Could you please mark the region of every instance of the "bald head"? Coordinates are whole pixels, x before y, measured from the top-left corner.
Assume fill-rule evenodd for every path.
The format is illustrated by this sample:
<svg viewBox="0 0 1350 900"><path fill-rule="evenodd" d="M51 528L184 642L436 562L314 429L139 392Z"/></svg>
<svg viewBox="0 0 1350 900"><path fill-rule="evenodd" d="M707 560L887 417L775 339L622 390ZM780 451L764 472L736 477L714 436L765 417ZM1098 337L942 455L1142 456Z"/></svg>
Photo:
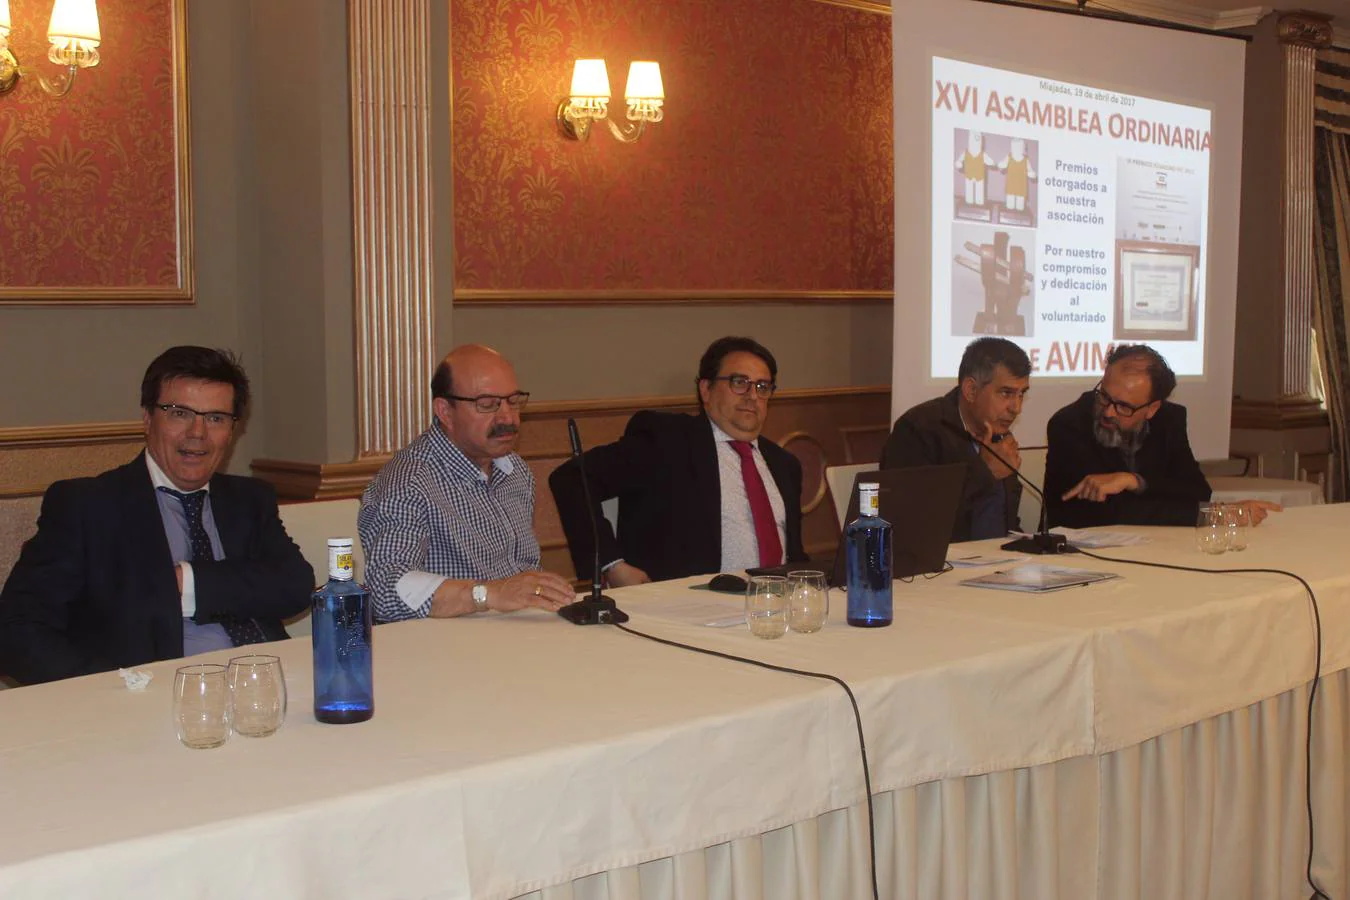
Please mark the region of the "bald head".
<svg viewBox="0 0 1350 900"><path fill-rule="evenodd" d="M477 344L466 344L454 348L442 360L435 371L431 384L432 397L450 399L451 395L466 396L476 396L470 384L486 374L509 375L514 381L514 368L500 353L489 347Z"/></svg>
<svg viewBox="0 0 1350 900"><path fill-rule="evenodd" d="M514 449L523 402L514 369L508 360L493 349L480 345L463 345L452 350L440 363L431 382L434 414L446 435L468 458L490 473L492 460L510 454ZM479 404L492 405L493 400L497 401L495 410L483 411Z"/></svg>

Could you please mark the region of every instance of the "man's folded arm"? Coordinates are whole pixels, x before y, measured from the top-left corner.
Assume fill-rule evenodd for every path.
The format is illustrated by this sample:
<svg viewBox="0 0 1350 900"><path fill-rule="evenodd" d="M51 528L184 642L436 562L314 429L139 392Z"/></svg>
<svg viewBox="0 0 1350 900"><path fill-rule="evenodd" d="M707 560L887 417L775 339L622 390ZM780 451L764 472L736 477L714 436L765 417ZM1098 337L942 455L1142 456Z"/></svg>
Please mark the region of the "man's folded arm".
<svg viewBox="0 0 1350 900"><path fill-rule="evenodd" d="M221 614L267 619L286 619L306 609L315 586L315 573L281 523L271 486L259 485L265 492L265 500L260 505L256 520L258 556L246 558L230 558L211 561L193 560L197 615L205 619Z"/></svg>
<svg viewBox="0 0 1350 900"><path fill-rule="evenodd" d="M57 483L49 488L43 500L36 534L26 543L0 595L0 672L27 684L56 680L88 673L92 667L68 636L69 606L83 593L85 574L83 531L69 484Z"/></svg>

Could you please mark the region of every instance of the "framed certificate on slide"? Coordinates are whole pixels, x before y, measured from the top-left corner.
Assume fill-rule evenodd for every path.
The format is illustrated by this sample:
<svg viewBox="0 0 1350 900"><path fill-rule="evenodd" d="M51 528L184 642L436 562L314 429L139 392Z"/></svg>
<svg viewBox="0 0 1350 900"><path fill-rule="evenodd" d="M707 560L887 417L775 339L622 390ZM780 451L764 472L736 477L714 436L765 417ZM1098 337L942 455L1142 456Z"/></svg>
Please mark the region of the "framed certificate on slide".
<svg viewBox="0 0 1350 900"><path fill-rule="evenodd" d="M1191 245L1119 240L1116 247L1117 256L1115 317L1113 337L1119 340L1194 341L1197 335L1197 305L1196 289L1199 259L1199 246Z"/></svg>

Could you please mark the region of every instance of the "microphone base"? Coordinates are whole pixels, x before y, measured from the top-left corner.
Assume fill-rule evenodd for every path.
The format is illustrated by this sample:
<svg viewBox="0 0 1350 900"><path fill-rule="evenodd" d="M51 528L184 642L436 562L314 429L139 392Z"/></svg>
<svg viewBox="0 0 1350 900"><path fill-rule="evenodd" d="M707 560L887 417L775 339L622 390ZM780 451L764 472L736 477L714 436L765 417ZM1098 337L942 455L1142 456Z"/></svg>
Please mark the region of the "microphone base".
<svg viewBox="0 0 1350 900"><path fill-rule="evenodd" d="M1001 545L1001 549L1011 551L1037 555L1076 553L1076 549L1069 545L1064 535L1047 532L1041 532L1031 537L1019 538Z"/></svg>
<svg viewBox="0 0 1350 900"><path fill-rule="evenodd" d="M577 625L593 625L623 623L629 621L629 616L617 607L614 600L602 594L589 596L558 609L559 616Z"/></svg>

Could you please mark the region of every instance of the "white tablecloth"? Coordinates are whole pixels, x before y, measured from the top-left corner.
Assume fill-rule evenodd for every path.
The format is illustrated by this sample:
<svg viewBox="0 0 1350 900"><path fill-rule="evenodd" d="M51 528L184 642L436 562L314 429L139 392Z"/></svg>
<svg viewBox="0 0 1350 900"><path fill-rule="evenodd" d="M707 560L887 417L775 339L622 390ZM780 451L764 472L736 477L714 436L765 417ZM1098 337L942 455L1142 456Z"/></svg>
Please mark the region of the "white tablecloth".
<svg viewBox="0 0 1350 900"><path fill-rule="evenodd" d="M1221 476L1208 479L1212 490L1212 499L1226 502L1248 499L1253 499L1279 503L1287 508L1291 507L1324 504L1325 500L1322 490L1318 485L1298 480L1258 477Z"/></svg>
<svg viewBox="0 0 1350 900"><path fill-rule="evenodd" d="M217 751L187 751L175 743L168 716L173 663L159 663L149 692L129 694L113 674L0 692L0 897L135 896L509 897L552 886L630 880L666 867L685 859L706 888L723 852L736 896L753 896L770 851L737 861L735 848L797 839L786 866L858 872L861 781L852 715L838 687L650 644L611 628L575 628L550 615L530 613L385 625L376 631L377 716L363 726L320 726L312 719L307 640L270 645L285 659L291 703L288 724L272 739L235 739ZM839 593L824 631L765 643L744 632L677 624L643 612L679 596L709 600L678 582L615 592L636 627L703 646L840 675L855 688L864 718L874 785L900 824L945 836L936 861L918 850L928 837L882 836L883 870L927 896L1125 897L1110 888L1130 873L1100 879L1108 864L1130 868L1128 848L1106 847L1080 879L1084 861L1067 856L1089 838L1079 819L1115 819L1109 774L1156 743L1162 753L1185 724L1260 715L1265 705L1285 703L1281 732L1298 728L1296 695L1312 669L1311 617L1305 593L1277 576L1208 576L1110 565L1079 558L1074 564L1121 571L1126 580L1040 597L964 588L957 573L896 588L896 623L888 629L847 629ZM1286 566L1307 576L1317 588L1327 640L1323 671L1338 672L1350 663L1350 569L1336 555L1350 506L1288 511L1254 530L1248 552L1214 559L1196 553L1191 529L1145 529L1155 542L1117 554L1202 565ZM959 862L982 848L1000 858L1026 861L996 893L983 892ZM1272 761L1285 797L1294 778L1287 737ZM1141 847L1208 865L1207 847L1157 848L1144 837ZM1293 830L1279 851L1297 858L1300 833ZM1180 770L1162 765L1161 797ZM853 881L825 898L862 896ZM701 896L691 888L652 896ZM1297 816L1296 795L1279 821ZM1136 855L1135 879L1151 861Z"/></svg>

